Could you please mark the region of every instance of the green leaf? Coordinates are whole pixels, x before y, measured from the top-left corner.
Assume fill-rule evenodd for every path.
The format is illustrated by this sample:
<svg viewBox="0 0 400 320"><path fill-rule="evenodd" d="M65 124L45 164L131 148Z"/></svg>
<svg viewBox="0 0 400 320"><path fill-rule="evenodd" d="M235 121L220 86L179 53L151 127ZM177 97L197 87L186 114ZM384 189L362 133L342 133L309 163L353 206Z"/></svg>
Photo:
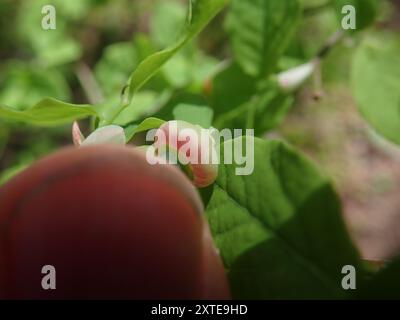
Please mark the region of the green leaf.
<svg viewBox="0 0 400 320"><path fill-rule="evenodd" d="M100 60L96 65L94 72L102 88L102 90L108 98L117 95L119 100L120 92L126 82L126 78L129 77L130 71L137 66L137 55L133 41L131 42L125 42L115 43L106 47Z"/></svg>
<svg viewBox="0 0 400 320"><path fill-rule="evenodd" d="M227 20L227 29L230 34L233 49L235 57L238 62L247 73L253 76L261 76L272 72L276 66L279 58L286 48L291 37L294 32L301 15L301 7L298 0L232 0L232 3Z"/></svg>
<svg viewBox="0 0 400 320"><path fill-rule="evenodd" d="M6 64L4 70L0 74L0 100L2 104L9 105L19 110L23 110L31 106L44 97L49 96L62 100L70 100L70 91L67 82L63 76L58 70L45 68L30 64L12 60Z"/></svg>
<svg viewBox="0 0 400 320"><path fill-rule="evenodd" d="M53 4L56 8L62 15L71 19L72 20L76 20L84 18L88 11L92 8L93 8L93 0L79 0L81 1L75 3L70 1L58 0L52 0ZM47 3L50 1L45 1L43 2Z"/></svg>
<svg viewBox="0 0 400 320"><path fill-rule="evenodd" d="M38 37L34 44L34 50L36 50L37 57L40 63L44 65L49 67L53 67L61 65L75 61L79 59L82 53L82 50L78 43L75 40L65 36L58 36L55 34L51 33L51 36L48 36L49 32L43 36Z"/></svg>
<svg viewBox="0 0 400 320"><path fill-rule="evenodd" d="M215 78L213 82L213 92L211 98L211 105L215 113L215 118L213 124L218 129L228 128L245 129L247 128L254 129L256 135L261 135L279 125L284 118L293 103L293 95L282 92L274 80L268 80L257 83L254 79L243 74L237 66L231 66Z"/></svg>
<svg viewBox="0 0 400 320"><path fill-rule="evenodd" d="M264 134L269 131L276 128L284 119L293 104L294 100L293 96L280 91L277 87L271 85L268 89L265 94L262 95L256 103L254 114L253 116L254 118L253 122L256 135L260 135Z"/></svg>
<svg viewBox="0 0 400 320"><path fill-rule="evenodd" d="M275 141L267 141L256 138L244 137L233 140L236 153L241 154L239 144L254 141L254 170L251 175L243 176L236 175L236 168L243 167L235 164L220 164L219 173L206 213L216 245L219 249L229 276L233 298L242 299L341 298L347 294L341 287L341 270L344 265L352 265L361 273L361 264L357 253L351 242L342 219L339 201L328 180L321 175L310 162L283 143ZM226 148L232 149L232 145L225 141L221 153L221 159ZM249 153L251 145L245 149Z"/></svg>
<svg viewBox="0 0 400 320"><path fill-rule="evenodd" d="M204 128L210 128L212 123L213 114L213 110L205 106L200 106L185 104L179 104L174 108L173 113L175 120L182 120L194 124L198 125Z"/></svg>
<svg viewBox="0 0 400 320"><path fill-rule="evenodd" d="M153 116L162 119L167 119L169 120L174 118L173 111L176 106L180 104L198 105L200 106L204 105L208 105L208 103L203 95L201 95L197 92L191 92L187 90L178 90L173 92L173 94L170 99L159 111L152 115Z"/></svg>
<svg viewBox="0 0 400 320"><path fill-rule="evenodd" d="M400 144L400 41L399 35L380 33L373 37L367 38L357 51L354 58L352 73L352 82L353 92L361 113L370 124L381 134L395 143Z"/></svg>
<svg viewBox="0 0 400 320"><path fill-rule="evenodd" d="M67 103L51 98L45 98L30 108L23 111L19 111L4 105L0 105L0 118L8 120L21 121L38 125L48 126L62 124L62 123L71 122L88 116L97 115L97 113L94 107L90 105L79 105Z"/></svg>
<svg viewBox="0 0 400 320"><path fill-rule="evenodd" d="M356 30L354 31L359 31L371 25L375 20L377 16L379 9L379 0L334 0L334 3L340 23L345 16L342 12L342 8L347 5L351 5L355 8L356 12Z"/></svg>
<svg viewBox="0 0 400 320"><path fill-rule="evenodd" d="M174 56L163 66L162 70L165 77L168 82L173 86L177 88L181 88L187 85L192 80L193 72L193 57L186 53L181 51Z"/></svg>
<svg viewBox="0 0 400 320"><path fill-rule="evenodd" d="M50 30L43 30L41 22L44 16L41 12L43 6L50 4L48 0L37 0L33 1L23 1L17 15L16 28L20 40L27 44L27 48L30 48L34 53L37 60L40 64L48 67L61 65L67 63L78 60L82 53L82 49L78 41L68 35L69 25L67 15L72 13L72 11L66 10L68 5L63 4L65 1L58 0L57 3L53 3L57 11L56 29ZM79 5L69 5L70 8L74 7L78 10L82 5L84 1L80 1Z"/></svg>
<svg viewBox="0 0 400 320"><path fill-rule="evenodd" d="M178 89L188 87L193 92L200 92L203 88L204 82L214 75L214 74L218 69L218 60L210 56L204 54L193 46L186 46L183 50L179 52L164 65L162 69L162 73L169 84Z"/></svg>
<svg viewBox="0 0 400 320"><path fill-rule="evenodd" d="M134 37L134 42L137 53L138 60L139 62L145 59L156 51L156 48L149 35L145 33L137 32Z"/></svg>
<svg viewBox="0 0 400 320"><path fill-rule="evenodd" d="M129 86L129 91L130 97L141 87L177 52L188 42L198 34L220 10L224 7L228 0L190 0L190 4L189 11L184 30L181 36L177 42L166 49L158 52L145 59L137 68L130 77Z"/></svg>
<svg viewBox="0 0 400 320"><path fill-rule="evenodd" d="M246 74L238 64L232 63L225 68L212 79L212 84L210 100L210 104L214 110L215 115L217 119L221 115L231 111L242 105L250 100L257 90L257 80Z"/></svg>
<svg viewBox="0 0 400 320"><path fill-rule="evenodd" d="M167 46L174 41L176 41L180 31L185 21L185 8L181 1L175 1L177 0L170 1L158 0L156 5L154 14L151 20L150 29L151 27L151 36L154 42L163 47Z"/></svg>
<svg viewBox="0 0 400 320"><path fill-rule="evenodd" d="M172 92L171 90L164 90L158 97L156 92L147 90L138 93L134 96L132 101L128 107L123 110L115 120L114 123L115 124L124 126L135 121L142 119L163 107L169 100L171 98Z"/></svg>
<svg viewBox="0 0 400 320"><path fill-rule="evenodd" d="M363 284L356 292L355 297L359 299L400 299L400 260L398 257L397 259L385 267L381 270L368 281Z"/></svg>
<svg viewBox="0 0 400 320"><path fill-rule="evenodd" d="M126 141L129 142L136 134L150 130L159 128L161 125L165 123L165 121L157 118L156 118L151 117L144 120L138 125L131 125L126 128L125 129Z"/></svg>

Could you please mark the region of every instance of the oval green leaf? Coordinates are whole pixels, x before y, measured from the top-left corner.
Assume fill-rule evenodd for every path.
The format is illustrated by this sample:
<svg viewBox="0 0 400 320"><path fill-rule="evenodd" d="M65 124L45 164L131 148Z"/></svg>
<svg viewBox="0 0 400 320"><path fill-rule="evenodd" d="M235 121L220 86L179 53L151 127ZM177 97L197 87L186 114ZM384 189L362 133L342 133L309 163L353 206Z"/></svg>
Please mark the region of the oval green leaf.
<svg viewBox="0 0 400 320"><path fill-rule="evenodd" d="M242 299L343 298L347 292L341 288L342 270L343 265L353 265L361 275L361 266L357 251L353 246L342 219L339 200L328 180L321 175L310 162L283 143L275 141L267 141L256 138L244 137L233 140L235 148L249 139L254 139L254 172L247 176L236 176L237 165L221 164L218 178L206 212L214 238L219 249L229 276L233 298ZM226 141L223 150L230 146Z"/></svg>
<svg viewBox="0 0 400 320"><path fill-rule="evenodd" d="M8 120L20 121L45 126L51 126L69 122L87 117L88 116L98 116L94 106L88 105L80 105L67 103L51 98L45 98L30 108L23 111L16 110L8 106L0 105L0 118Z"/></svg>

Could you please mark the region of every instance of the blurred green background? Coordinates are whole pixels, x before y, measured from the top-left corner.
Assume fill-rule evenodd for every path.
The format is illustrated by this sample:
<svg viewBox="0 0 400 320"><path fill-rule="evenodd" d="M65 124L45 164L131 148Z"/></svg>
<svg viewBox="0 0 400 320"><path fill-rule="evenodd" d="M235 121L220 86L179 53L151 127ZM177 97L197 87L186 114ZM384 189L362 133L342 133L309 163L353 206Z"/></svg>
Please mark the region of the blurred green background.
<svg viewBox="0 0 400 320"><path fill-rule="evenodd" d="M0 103L22 110L30 107L44 97L52 97L70 102L99 104L104 107L118 105L121 91L132 71L146 56L168 46L177 36L186 18L186 1L172 0L0 0ZM318 163L322 171L332 178L342 198L348 224L361 250L372 258L383 258L400 249L400 236L393 226L400 218L400 149L376 134L359 115L350 87L350 65L361 38L370 35L379 38L388 32L398 34L400 30L400 1L381 0L377 18L372 27L361 35L345 37L324 60L320 70L295 96L288 116L267 129L264 136L287 141L306 153ZM247 79L232 67L216 81L212 81L233 58L226 22L227 9L215 19L197 39L189 44L162 68L161 72L146 85L135 98L135 108L129 108L116 120L121 126L129 126L132 121L151 114L167 120L173 119L173 108L179 104L216 105L229 108L232 91L244 92L242 97L234 95L234 99L246 98ZM0 184L30 163L53 150L72 143L70 124L51 128L42 128L20 123L6 121L0 118ZM303 17L288 48L279 63L279 71L304 63L313 57L339 27L337 13L327 0L303 0ZM57 29L45 31L41 27L42 5L53 4L57 11ZM91 127L90 120L79 121L84 134L89 134ZM209 90L216 90L222 94L210 99ZM220 86L220 81L225 81L225 88Z"/></svg>

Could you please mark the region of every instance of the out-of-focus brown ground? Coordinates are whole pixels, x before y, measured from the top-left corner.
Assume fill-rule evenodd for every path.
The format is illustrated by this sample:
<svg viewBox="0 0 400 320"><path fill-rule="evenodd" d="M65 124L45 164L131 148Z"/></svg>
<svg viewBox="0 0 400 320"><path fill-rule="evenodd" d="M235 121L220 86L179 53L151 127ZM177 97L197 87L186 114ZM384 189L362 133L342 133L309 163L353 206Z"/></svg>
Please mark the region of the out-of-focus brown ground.
<svg viewBox="0 0 400 320"><path fill-rule="evenodd" d="M400 148L386 141L375 133L366 123L358 112L348 88L343 85L324 90L325 94L320 102L314 101L312 92L306 90L300 94L297 104L278 131L278 135L282 137L302 150L314 160L325 174L331 177L342 200L344 216L351 234L359 248L364 258L374 260L386 259L396 254L400 254Z"/></svg>

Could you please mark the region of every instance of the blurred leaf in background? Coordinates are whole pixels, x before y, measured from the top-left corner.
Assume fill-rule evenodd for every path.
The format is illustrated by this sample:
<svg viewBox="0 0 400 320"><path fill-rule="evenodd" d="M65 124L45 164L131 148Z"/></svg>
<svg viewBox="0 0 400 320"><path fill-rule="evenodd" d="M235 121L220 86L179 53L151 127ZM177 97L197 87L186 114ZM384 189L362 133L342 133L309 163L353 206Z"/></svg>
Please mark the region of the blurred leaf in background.
<svg viewBox="0 0 400 320"><path fill-rule="evenodd" d="M395 143L400 144L400 38L399 34L390 33L372 34L364 40L362 44L357 50L354 60L352 72L352 81L353 91L361 112L368 122L380 133Z"/></svg>
<svg viewBox="0 0 400 320"><path fill-rule="evenodd" d="M226 4L225 0L192 0L192 15L187 16L189 0L85 0L79 1L45 0L2 0L0 4L0 15L8 17L0 22L0 184L41 156L71 143L71 122L78 119L86 137L101 124L98 118L119 107L129 89L134 94L124 110L113 119L113 124L123 127L126 140L134 145L148 129L157 128L167 120L178 119L209 127L238 129L253 128L259 138L271 137L289 141L307 153L334 177L346 212L360 211L360 222L370 221L379 237L370 242L362 223L349 226L365 253L372 253L376 243L387 249L389 241L378 233L388 228L375 213L386 212L382 203L390 202L398 215L398 163L388 147L377 148L370 137L372 133L355 111L353 97L365 119L381 134L393 142L400 143L399 32L399 11L395 0L234 0L208 25L211 19ZM325 297L339 297L337 263L347 260L359 263L339 221L340 209L338 200L328 181L300 154L284 144L257 139L256 169L262 179L254 177L234 178L231 167L222 167L207 213L230 275L235 297L309 297L316 292ZM279 74L308 62L322 51L327 54L301 89L288 92L283 90L277 81ZM341 32L342 6L353 4L357 11L358 32ZM49 31L41 30L41 7L45 4L55 5L57 12L57 30ZM301 232L320 237L322 246L316 240L307 245ZM374 182L382 172L391 177L376 187ZM303 286L301 292L289 291L293 283ZM224 206L229 206L229 215L220 220ZM394 196L387 202L384 190L390 189ZM42 129L31 124L62 126ZM330 40L337 34L341 35L333 46ZM325 254L328 246L334 254ZM120 143L124 140L119 127ZM399 224L387 219L393 227ZM204 29L199 38L194 37Z"/></svg>
<svg viewBox="0 0 400 320"><path fill-rule="evenodd" d="M70 100L71 96L69 86L62 74L56 69L44 69L34 64L25 63L17 60L10 60L5 64L1 66L3 71L0 75L0 99L1 103L19 110L27 109L47 96L66 101Z"/></svg>
<svg viewBox="0 0 400 320"><path fill-rule="evenodd" d="M50 67L59 65L74 61L80 58L82 52L80 44L69 34L68 22L82 18L90 7L90 0L84 0L77 2L55 0L51 1L41 0L29 0L23 2L18 11L17 21L16 21L18 37L21 43L25 44L24 48L28 54L30 49L39 64ZM49 4L53 5L57 10L56 21L56 30L43 30L41 21L44 15L42 13L42 7Z"/></svg>
<svg viewBox="0 0 400 320"><path fill-rule="evenodd" d="M356 18L356 31L360 31L369 26L374 22L378 14L379 7L380 3L380 0L333 0L337 12L338 18L341 21L343 18L345 13L349 12L342 12L344 7L350 5L355 8Z"/></svg>
<svg viewBox="0 0 400 320"><path fill-rule="evenodd" d="M226 28L230 34L234 56L245 72L253 76L259 76L267 74L275 69L276 63L288 44L291 36L293 35L301 14L300 5L298 0L275 1L255 0L233 0L226 23Z"/></svg>

